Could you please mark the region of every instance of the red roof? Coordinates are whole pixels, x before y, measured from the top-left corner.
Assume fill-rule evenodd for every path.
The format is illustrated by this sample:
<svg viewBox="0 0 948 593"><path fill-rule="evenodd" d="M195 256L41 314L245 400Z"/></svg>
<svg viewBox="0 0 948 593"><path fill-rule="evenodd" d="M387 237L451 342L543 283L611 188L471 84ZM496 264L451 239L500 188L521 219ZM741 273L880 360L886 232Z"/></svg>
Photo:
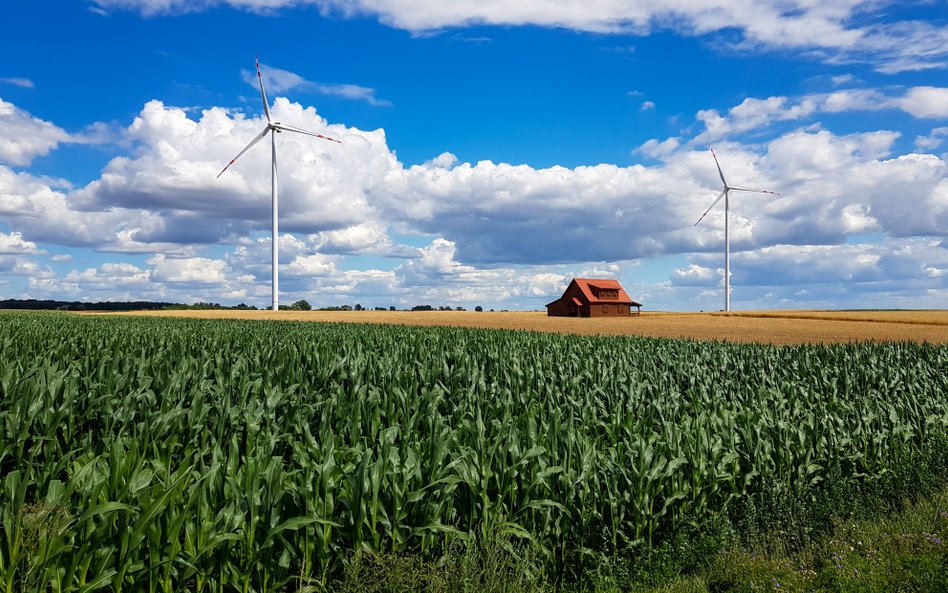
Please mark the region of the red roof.
<svg viewBox="0 0 948 593"><path fill-rule="evenodd" d="M631 299L618 281L610 279L602 279L574 278L571 284L576 283L583 297L584 303L577 302L575 297L572 299L578 307L584 304L627 304L638 307L643 305ZM596 296L601 289L616 290L618 294L618 299L601 299Z"/></svg>
<svg viewBox="0 0 948 593"><path fill-rule="evenodd" d="M630 298L618 281L609 279L598 279L576 278L573 280L575 281L590 304L613 303L632 304L636 306L642 306ZM618 299L599 299L596 295L599 289L609 289L618 291Z"/></svg>

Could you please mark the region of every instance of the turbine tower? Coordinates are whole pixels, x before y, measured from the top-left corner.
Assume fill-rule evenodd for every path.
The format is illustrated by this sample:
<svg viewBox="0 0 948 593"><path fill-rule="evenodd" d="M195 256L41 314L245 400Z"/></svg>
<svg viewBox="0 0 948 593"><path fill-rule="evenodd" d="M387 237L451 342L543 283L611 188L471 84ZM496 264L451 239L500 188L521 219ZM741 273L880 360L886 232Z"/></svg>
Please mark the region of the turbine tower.
<svg viewBox="0 0 948 593"><path fill-rule="evenodd" d="M772 191L729 186L714 152L710 144L708 147L712 154L723 185L723 189L721 193L695 224L696 227L717 203L724 197L725 203L725 306L724 311L730 311L730 270L729 223L729 192L734 191L749 192L776 195L781 194Z"/></svg>
<svg viewBox="0 0 948 593"><path fill-rule="evenodd" d="M342 144L338 140L310 131L290 125L272 121L258 59L256 59L256 68L263 108L267 121L266 127L237 154L217 176L218 179L239 158L268 134L272 132L271 141L272 167L271 175L272 229L271 248L272 254L272 310L279 311L279 271L278 196L278 171L275 135L284 131L299 133Z"/></svg>

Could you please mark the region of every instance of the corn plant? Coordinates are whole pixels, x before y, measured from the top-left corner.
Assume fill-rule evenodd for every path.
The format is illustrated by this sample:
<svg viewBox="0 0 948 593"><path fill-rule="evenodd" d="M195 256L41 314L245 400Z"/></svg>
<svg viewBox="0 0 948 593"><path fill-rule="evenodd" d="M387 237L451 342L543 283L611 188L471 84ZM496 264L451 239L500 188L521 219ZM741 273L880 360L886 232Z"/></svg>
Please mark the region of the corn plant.
<svg viewBox="0 0 948 593"><path fill-rule="evenodd" d="M513 553L527 543L542 558L546 579L578 582L588 570L671 539L678 530L775 488L798 497L816 496L829 477L867 487L909 464L931 457L948 432L948 347L912 344L866 344L782 347L628 338L597 338L501 331L350 325L73 316L54 314L0 314L0 585L3 591L324 591L344 574L348 560L361 554L413 554L434 560L458 547L501 538Z"/></svg>

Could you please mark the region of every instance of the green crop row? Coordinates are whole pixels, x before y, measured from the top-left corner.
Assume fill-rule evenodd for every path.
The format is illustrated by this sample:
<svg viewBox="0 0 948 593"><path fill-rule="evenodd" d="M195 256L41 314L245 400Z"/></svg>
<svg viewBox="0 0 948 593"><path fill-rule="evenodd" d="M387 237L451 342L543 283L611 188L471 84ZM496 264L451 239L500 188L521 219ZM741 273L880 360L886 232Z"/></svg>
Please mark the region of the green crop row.
<svg viewBox="0 0 948 593"><path fill-rule="evenodd" d="M0 313L0 591L323 591L344 573L347 560L357 553L412 554L435 560L448 549L487 535L509 542L512 554L524 543L541 559L538 578L576 582L590 566L672 539L680 529L767 493L815 497L826 479L868 487L908 464L930 458L948 434L948 347L910 344L777 347L684 341L584 337L444 328L68 316Z"/></svg>

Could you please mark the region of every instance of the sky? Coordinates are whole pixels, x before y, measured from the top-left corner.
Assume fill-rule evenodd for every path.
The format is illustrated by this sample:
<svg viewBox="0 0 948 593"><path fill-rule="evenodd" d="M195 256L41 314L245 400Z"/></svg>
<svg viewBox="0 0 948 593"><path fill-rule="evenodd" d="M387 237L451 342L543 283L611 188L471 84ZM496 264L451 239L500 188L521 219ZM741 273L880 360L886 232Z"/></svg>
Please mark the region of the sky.
<svg viewBox="0 0 948 593"><path fill-rule="evenodd" d="M422 304L518 310L540 309L559 295L573 276L617 278L645 310L720 310L724 304L724 201L695 225L723 188L708 145L712 145L730 185L773 190L781 195L730 194L731 303L734 310L806 308L948 308L948 0L907 2L838 0L218 0L35 0L6 6L0 70L0 297L99 301L144 300L270 306L271 219L269 140L256 145L217 179L219 171L266 126L254 65L258 57L274 120L338 139L340 144L289 132L277 135L280 195L280 301L286 305L303 298L317 308L342 304L404 308Z"/></svg>

